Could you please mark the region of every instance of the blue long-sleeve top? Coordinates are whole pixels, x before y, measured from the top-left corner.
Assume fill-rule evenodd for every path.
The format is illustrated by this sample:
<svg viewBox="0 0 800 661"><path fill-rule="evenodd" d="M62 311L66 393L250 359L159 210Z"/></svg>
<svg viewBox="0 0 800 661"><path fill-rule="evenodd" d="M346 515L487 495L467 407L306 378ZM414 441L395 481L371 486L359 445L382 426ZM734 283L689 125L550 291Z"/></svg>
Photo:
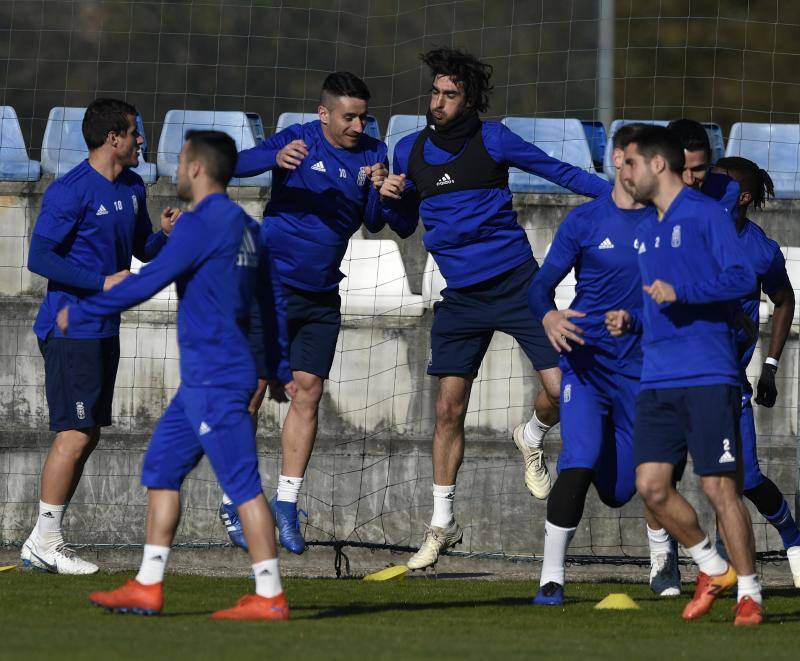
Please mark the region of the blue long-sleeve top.
<svg viewBox="0 0 800 661"><path fill-rule="evenodd" d="M570 320L583 330L584 346L574 345L572 350L561 357L576 371L598 364L604 368L638 378L642 368L641 337L633 332L614 339L605 327L605 312L622 308L641 315L642 293L637 251L635 245L637 228L641 221L655 213L653 207L631 210L619 209L609 192L572 210L559 226L544 262L534 277L528 292L529 304L534 317L540 322L548 312L555 309L554 289L574 266L576 279L576 295L569 308L587 316Z"/></svg>
<svg viewBox="0 0 800 661"><path fill-rule="evenodd" d="M644 362L641 381L643 388L671 388L710 385L739 385L739 369L735 344L735 315L739 300L756 288L756 279L729 216L717 202L694 190L683 188L659 222L655 215L644 219L637 231L637 243L642 281L647 286L660 279L674 286L677 299L675 303L659 305L644 293L643 332Z"/></svg>
<svg viewBox="0 0 800 661"><path fill-rule="evenodd" d="M420 217L426 230L424 241L426 248L434 257L449 287L460 288L482 282L517 267L533 258L525 232L517 221L517 215L512 206L512 194L508 187L466 190L430 196L422 201L412 179L407 179L401 201L389 201L382 205L384 218L394 228L402 228L407 235L413 232ZM611 186L607 181L581 169L553 158L500 123L486 120L482 125L482 138L487 152L494 161L508 167L515 167L540 176L574 192L594 198L609 192ZM394 150L393 169L394 174L408 173L410 152L420 132L401 139ZM437 147L427 139L423 147L423 157L429 164L440 165L454 160L459 157Z"/></svg>
<svg viewBox="0 0 800 661"><path fill-rule="evenodd" d="M167 245L154 260L110 290L80 301L69 309L70 333L73 324L115 315L149 298L170 283L175 281L179 300L177 319L181 379L184 384L195 387L218 387L254 390L256 380L256 366L247 337L253 290L261 297L264 292L258 272L262 263L257 236L249 231L251 220L240 207L220 192L204 198L193 211L183 213ZM275 314L266 304L261 308L262 320L271 319Z"/></svg>
<svg viewBox="0 0 800 661"><path fill-rule="evenodd" d="M354 149L336 148L325 138L319 120L307 123L291 125L253 148L240 152L235 173L237 177L253 176L269 170L273 173L271 197L264 211L265 238L274 258L280 278L284 283L306 291L333 291L344 276L339 269L350 239L363 223L370 232L377 232L384 227L379 196L364 170L374 165L387 163L387 149L384 143L364 134ZM304 140L309 153L295 170L287 170L276 166L277 153L287 144L297 139Z"/></svg>
<svg viewBox="0 0 800 661"><path fill-rule="evenodd" d="M56 314L64 305L77 302L103 289L105 277L130 267L132 255L145 262L151 259L166 245L167 239L163 232L153 232L146 204L146 193L143 181L135 172L125 169L115 181L111 182L91 167L87 159L48 186L32 235L28 258L29 270L48 279L46 292L34 325L34 332L43 341L51 332L60 335L55 323ZM70 338L99 338L117 335L119 331L119 316L114 316L76 325L70 331Z"/></svg>

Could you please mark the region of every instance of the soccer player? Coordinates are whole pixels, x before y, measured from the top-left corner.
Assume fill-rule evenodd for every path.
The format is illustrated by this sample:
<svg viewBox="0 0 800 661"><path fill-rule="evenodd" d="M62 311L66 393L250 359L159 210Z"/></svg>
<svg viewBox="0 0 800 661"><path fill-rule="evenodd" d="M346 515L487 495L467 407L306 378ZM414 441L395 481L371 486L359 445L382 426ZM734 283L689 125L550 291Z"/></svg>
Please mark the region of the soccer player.
<svg viewBox="0 0 800 661"><path fill-rule="evenodd" d="M456 478L464 453L464 422L472 384L495 330L514 336L537 370L544 389L537 394L532 420L515 428L513 438L524 459L526 484L536 498L546 498L552 485L543 459L542 440L547 430L558 421L560 374L557 355L528 308L526 291L537 269L526 234L517 221L508 184L508 168L514 166L543 177L580 194L596 197L608 193L608 182L569 164L555 160L499 123L481 121L478 113L487 111L492 68L468 53L441 47L421 56L432 73L432 88L426 128L399 141L394 152L393 171L380 190L386 218L414 226L420 216L427 231L424 241L447 282L442 301L435 305L428 374L440 377L433 445L433 490L434 508L430 528L420 549L407 563L412 570L434 565L441 551L458 543L463 535L453 515Z"/></svg>
<svg viewBox="0 0 800 661"><path fill-rule="evenodd" d="M290 394L292 399L282 430L282 465L276 494L271 503L282 546L299 555L306 548L297 516L297 502L317 433L319 404L333 360L341 322L339 284L343 276L339 269L350 239L363 223L371 232L379 231L384 225L377 191L387 172L385 144L364 134L370 93L363 80L348 72L334 72L323 81L317 121L289 126L255 147L239 154L235 176L251 176L272 169L273 175L271 198L264 212L263 237L275 260L278 276L285 289L289 343L289 361L293 376ZM413 233L413 226L395 228L403 238Z"/></svg>
<svg viewBox="0 0 800 661"><path fill-rule="evenodd" d="M21 551L22 566L62 574L91 574L98 571L97 565L82 559L64 544L62 529L64 514L81 477L84 465L99 441L101 428L111 425L112 398L119 358L119 315L76 323L67 338L56 328L56 314L60 308L112 287L128 274L132 256L147 262L164 246L178 212L168 208L161 214L161 231L154 233L147 210L145 186L141 178L129 168L137 166L142 138L136 130L136 108L124 101L100 98L88 105L81 129L90 152L87 158L47 188L31 240L27 268L48 279L47 289L33 327L45 364L45 383L51 431L57 432L42 469L38 520Z"/></svg>
<svg viewBox="0 0 800 661"><path fill-rule="evenodd" d="M762 209L766 196L773 196L773 185L768 173L749 160L739 157L726 157L717 162L715 169L735 179L741 190L738 206L736 231L760 285L741 301L742 308L753 330L757 331L759 324L760 290L767 294L774 304L770 342L757 387L756 404L770 408L774 406L778 395L775 379L780 358L791 328L795 305L795 296L786 270L784 257L777 243L768 237L759 226L747 218L748 208ZM767 521L776 527L786 550L795 586L800 588L800 533L784 496L775 484L762 473L758 461L752 402L753 390L745 372L755 350L754 334L740 330L737 337L739 348L742 395L742 408L740 424L744 470L743 492Z"/></svg>
<svg viewBox="0 0 800 661"><path fill-rule="evenodd" d="M737 471L741 465L739 457L740 377L735 345L734 314L740 300L756 287L756 278L745 257L728 214L714 201L684 185L681 176L684 164L682 145L675 134L661 126L642 129L625 149L622 178L636 201L654 204L657 214L643 221L636 234L644 293L643 328L644 360L634 428L634 449L637 489L647 505L667 531L686 548L699 568L696 592L683 611L684 620L698 619L707 613L720 593L738 583L738 599L735 618L736 625L756 625L763 620L760 585L755 571L753 534L749 514L737 490ZM703 489L717 515L731 560L731 566L720 556L699 525L696 512L673 486L674 470L686 460L688 449ZM632 314L622 311L621 329L630 325Z"/></svg>
<svg viewBox="0 0 800 661"><path fill-rule="evenodd" d="M257 236L249 231L250 218L224 194L238 158L234 141L224 133L213 131L190 131L179 157L177 193L193 210L183 214L169 243L156 259L109 291L64 308L57 319L62 332L71 331L73 325L118 314L155 294L168 284L176 281L178 296L178 340L181 356L181 385L158 424L147 451L142 470L142 483L148 490L147 534L142 563L137 577L114 591L93 593L88 597L94 604L116 612L159 613L163 605L162 583L171 545L180 517L180 486L205 453L221 485L237 506L252 562L257 594L245 596L232 608L212 614L215 619L256 620L284 620L290 615L281 587L274 534L274 523L260 484L253 425L247 408L257 383L255 364L243 325L249 320L253 290L259 285L256 270L260 258ZM243 279L240 264L252 265L251 277ZM265 303L261 313L264 320L274 316Z"/></svg>
<svg viewBox="0 0 800 661"><path fill-rule="evenodd" d="M618 175L612 191L571 211L559 227L546 258L529 288L528 297L533 316L542 324L551 344L561 355L561 397L560 416L562 447L558 462L558 476L548 499L543 563L539 590L533 601L538 605L562 605L565 580L564 561L567 548L581 519L589 486L594 483L601 501L614 509L627 504L636 492L633 452L633 421L642 363L640 334L629 333L619 340L611 336L605 326L605 312L622 308L641 314L642 297L637 248L635 244L637 225L654 210L634 200ZM652 565L651 586L659 594L681 594L676 550L668 545L654 548L651 534ZM557 310L553 300L554 288L574 266L577 276L576 296L569 309ZM625 146L644 125L628 123L613 135L613 163L619 171ZM648 532L662 529L652 515L648 515Z"/></svg>

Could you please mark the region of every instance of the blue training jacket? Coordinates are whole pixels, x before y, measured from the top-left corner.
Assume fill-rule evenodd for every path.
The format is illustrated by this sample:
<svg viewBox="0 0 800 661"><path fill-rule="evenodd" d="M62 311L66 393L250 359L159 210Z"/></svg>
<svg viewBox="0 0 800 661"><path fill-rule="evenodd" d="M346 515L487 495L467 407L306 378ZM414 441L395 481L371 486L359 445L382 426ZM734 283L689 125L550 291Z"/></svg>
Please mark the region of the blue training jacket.
<svg viewBox="0 0 800 661"><path fill-rule="evenodd" d="M692 189L683 188L660 221L655 214L645 219L637 229L637 244L642 280L646 286L659 278L675 287L677 302L657 305L648 294L644 293L643 330L644 363L641 381L643 389L690 387L708 385L739 385L739 368L735 344L735 315L739 300L756 288L756 279L728 214L716 201Z"/></svg>
<svg viewBox="0 0 800 661"><path fill-rule="evenodd" d="M434 257L449 287L460 288L482 282L512 269L532 259L532 252L524 230L517 221L517 215L512 206L512 194L508 186L486 189L465 190L431 196L421 202L413 181L408 179L401 201L392 201L382 205L383 216L390 225L410 234L414 229L420 216L426 231L424 241L426 248ZM610 184L604 179L551 157L533 144L526 141L501 123L486 120L482 125L482 137L489 156L499 164L524 170L578 193L595 198L610 190ZM394 152L393 173L408 173L410 152L418 136L418 132L399 140ZM437 147L428 139L423 146L423 156L428 163L440 165L459 157Z"/></svg>
<svg viewBox="0 0 800 661"><path fill-rule="evenodd" d="M265 348L271 356L277 351L278 341L269 330L275 324L263 323L275 318L274 301L258 276L262 258L257 235L252 231L251 220L240 207L223 194L213 194L203 199L194 210L182 214L165 247L154 260L110 290L86 299L69 307L70 333L72 325L115 315L149 298L172 282L176 282L178 297L178 339L182 383L194 387L216 387L255 390L256 367L247 336L252 294L255 289L262 304L261 310Z"/></svg>
<svg viewBox="0 0 800 661"><path fill-rule="evenodd" d="M384 143L364 134L355 149L336 149L324 136L319 120L307 123L291 125L258 145L239 154L235 176L240 177L252 176L269 170L273 172L271 198L264 211L265 236L282 282L302 290L319 292L336 290L343 275L339 269L350 239L363 223L371 233L379 231L385 224L380 211L379 196L363 169L380 163L387 164L387 148ZM308 148L308 155L296 170L286 170L276 166L277 153L287 144L298 139L303 140ZM408 233L398 232L404 237L413 232L413 226Z"/></svg>

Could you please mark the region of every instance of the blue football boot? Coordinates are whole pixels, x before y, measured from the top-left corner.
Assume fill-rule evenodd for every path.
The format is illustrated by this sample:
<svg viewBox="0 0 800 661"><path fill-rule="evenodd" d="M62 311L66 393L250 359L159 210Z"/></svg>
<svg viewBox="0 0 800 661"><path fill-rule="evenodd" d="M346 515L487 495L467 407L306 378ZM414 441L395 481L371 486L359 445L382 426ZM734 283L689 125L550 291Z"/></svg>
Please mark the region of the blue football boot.
<svg viewBox="0 0 800 661"><path fill-rule="evenodd" d="M228 504L222 503L219 508L218 513L220 519L227 531L229 538L234 545L247 551L248 547L236 506L232 503Z"/></svg>
<svg viewBox="0 0 800 661"><path fill-rule="evenodd" d="M561 606L564 602L564 589L562 585L552 581L542 585L533 600L533 605L548 606Z"/></svg>
<svg viewBox="0 0 800 661"><path fill-rule="evenodd" d="M670 537L670 550L665 553L650 553L651 562L649 582L652 593L662 597L675 597L681 595L681 578L678 560L678 545L674 539Z"/></svg>
<svg viewBox="0 0 800 661"><path fill-rule="evenodd" d="M279 532L279 540L281 545L291 552L298 555L303 553L306 547L305 541L300 531L300 522L298 516L298 512L296 503L282 501L278 501L275 495L270 503L272 513Z"/></svg>

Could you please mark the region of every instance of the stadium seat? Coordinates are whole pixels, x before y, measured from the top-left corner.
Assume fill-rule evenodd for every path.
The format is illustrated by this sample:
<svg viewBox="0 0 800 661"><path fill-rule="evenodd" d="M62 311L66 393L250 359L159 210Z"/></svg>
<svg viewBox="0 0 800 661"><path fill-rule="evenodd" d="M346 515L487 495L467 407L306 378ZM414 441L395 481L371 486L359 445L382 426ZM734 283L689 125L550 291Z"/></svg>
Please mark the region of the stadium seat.
<svg viewBox="0 0 800 661"><path fill-rule="evenodd" d="M340 284L341 312L348 315L369 316L381 315L411 317L420 316L424 313L423 296L412 294L397 243L390 240L375 240L353 239L349 243L341 268L346 277Z"/></svg>
<svg viewBox="0 0 800 661"><path fill-rule="evenodd" d="M702 123L709 138L712 153L711 157L712 163L714 163L725 155L725 147L722 129L717 123L710 122Z"/></svg>
<svg viewBox="0 0 800 661"><path fill-rule="evenodd" d="M726 150L726 156L741 156L751 160L769 172L774 184L776 198L800 199L800 124L750 123L735 123L731 129Z"/></svg>
<svg viewBox="0 0 800 661"><path fill-rule="evenodd" d="M502 123L525 140L533 143L550 156L583 169L596 174L583 126L578 119L512 117L505 117ZM571 192L538 176L529 174L512 167L509 171L509 189L515 193L568 193Z"/></svg>
<svg viewBox="0 0 800 661"><path fill-rule="evenodd" d="M157 161L159 174L163 176L170 176L175 181L179 155L185 139L186 132L190 130L218 130L226 133L234 139L238 151L251 148L257 144L256 135L258 124L247 113L235 111L182 110L174 109L167 112L159 141ZM231 186L269 186L271 182L271 173L267 172L257 176L246 178L235 178L231 180Z"/></svg>
<svg viewBox="0 0 800 661"><path fill-rule="evenodd" d="M426 117L423 115L392 115L389 121L386 134L386 141L388 148L388 155L390 171L393 170L393 159L394 149L396 145L401 139L410 134L422 130L426 125Z"/></svg>
<svg viewBox="0 0 800 661"><path fill-rule="evenodd" d="M441 273L433 256L429 252L426 262L423 274L422 285L422 295L425 308L432 308L435 303L442 299L441 292L447 285L445 280Z"/></svg>
<svg viewBox="0 0 800 661"><path fill-rule="evenodd" d="M602 168L603 161L605 153L607 138L606 130L602 122L598 121L581 121L595 168Z"/></svg>
<svg viewBox="0 0 800 661"><path fill-rule="evenodd" d="M0 180L11 181L36 181L40 178L41 172L40 162L29 159L18 119L15 110L9 106L0 106Z"/></svg>
<svg viewBox="0 0 800 661"><path fill-rule="evenodd" d="M54 107L50 111L42 143L42 170L57 177L61 176L88 157L88 149L82 133L82 123L86 108L79 107ZM139 165L133 169L147 183L154 183L157 178L157 165L145 161L146 149L146 139L141 118L137 117L137 126L145 141L142 147Z"/></svg>
<svg viewBox="0 0 800 661"><path fill-rule="evenodd" d="M320 117L317 112L309 113L299 113L285 112L280 115L276 127L276 132L280 131L293 124L302 124L316 120ZM379 126L376 118L372 115L368 115L367 123L363 132L379 141L381 139Z"/></svg>

